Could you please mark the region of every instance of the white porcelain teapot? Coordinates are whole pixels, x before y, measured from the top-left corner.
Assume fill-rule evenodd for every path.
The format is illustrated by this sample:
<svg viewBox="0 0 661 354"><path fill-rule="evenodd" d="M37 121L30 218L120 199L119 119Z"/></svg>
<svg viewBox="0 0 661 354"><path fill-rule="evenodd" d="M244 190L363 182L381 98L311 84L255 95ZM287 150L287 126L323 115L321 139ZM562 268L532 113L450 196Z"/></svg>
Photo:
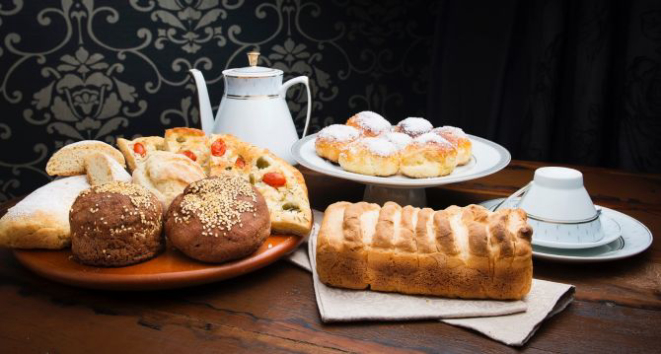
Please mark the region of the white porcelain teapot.
<svg viewBox="0 0 661 354"><path fill-rule="evenodd" d="M291 164L296 163L290 152L291 147L298 139L298 135L285 99L287 89L293 85L301 83L305 85L307 90L307 113L303 136L307 134L311 111L311 96L307 76L300 76L283 83L283 71L281 70L257 66L259 52L248 52L250 67L227 69L222 72L225 84L225 89L215 121L213 114L204 78L201 72L195 69L190 70L194 77L198 93L202 130L208 135L214 133L228 133L236 136L243 140L268 149Z"/></svg>

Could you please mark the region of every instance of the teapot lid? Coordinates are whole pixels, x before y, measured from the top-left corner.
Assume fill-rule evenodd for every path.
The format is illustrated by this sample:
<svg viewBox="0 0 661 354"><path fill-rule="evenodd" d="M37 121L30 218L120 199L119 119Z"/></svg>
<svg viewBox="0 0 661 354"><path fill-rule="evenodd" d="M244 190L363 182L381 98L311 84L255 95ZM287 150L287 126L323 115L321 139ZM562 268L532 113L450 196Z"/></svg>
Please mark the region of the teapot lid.
<svg viewBox="0 0 661 354"><path fill-rule="evenodd" d="M222 73L226 76L242 78L260 78L278 76L283 74L282 70L264 67L257 66L258 61L260 53L255 51L247 52L248 57L250 66L241 68L236 68L224 70Z"/></svg>

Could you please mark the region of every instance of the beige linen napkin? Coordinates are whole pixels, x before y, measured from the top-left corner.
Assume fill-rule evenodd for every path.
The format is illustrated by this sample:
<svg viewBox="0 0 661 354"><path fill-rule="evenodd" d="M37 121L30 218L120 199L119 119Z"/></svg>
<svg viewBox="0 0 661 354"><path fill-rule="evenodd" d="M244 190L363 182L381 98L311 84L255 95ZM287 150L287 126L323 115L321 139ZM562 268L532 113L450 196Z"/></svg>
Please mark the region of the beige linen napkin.
<svg viewBox="0 0 661 354"><path fill-rule="evenodd" d="M308 253L303 245L290 256L289 260L307 270L313 272L313 281L317 302L321 317L323 322L342 322L364 320L394 321L420 319L439 319L446 323L472 329L508 345L521 346L534 334L544 320L563 310L573 299L574 289L572 285L556 283L534 279L531 292L521 301L460 300L367 291L360 291L328 287L319 281L315 268L316 238L323 213L315 211L315 225L308 241Z"/></svg>

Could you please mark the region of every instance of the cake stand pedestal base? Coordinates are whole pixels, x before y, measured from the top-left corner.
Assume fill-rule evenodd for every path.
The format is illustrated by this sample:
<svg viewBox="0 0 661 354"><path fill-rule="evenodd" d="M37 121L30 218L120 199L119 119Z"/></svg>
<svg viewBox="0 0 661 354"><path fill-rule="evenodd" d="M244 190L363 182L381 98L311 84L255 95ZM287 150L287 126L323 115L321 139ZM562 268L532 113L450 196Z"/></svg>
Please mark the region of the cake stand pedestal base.
<svg viewBox="0 0 661 354"><path fill-rule="evenodd" d="M411 205L417 207L425 207L427 204L425 188L391 188L373 185L366 185L364 196L365 201L382 205L388 201L396 202L398 204L402 206Z"/></svg>

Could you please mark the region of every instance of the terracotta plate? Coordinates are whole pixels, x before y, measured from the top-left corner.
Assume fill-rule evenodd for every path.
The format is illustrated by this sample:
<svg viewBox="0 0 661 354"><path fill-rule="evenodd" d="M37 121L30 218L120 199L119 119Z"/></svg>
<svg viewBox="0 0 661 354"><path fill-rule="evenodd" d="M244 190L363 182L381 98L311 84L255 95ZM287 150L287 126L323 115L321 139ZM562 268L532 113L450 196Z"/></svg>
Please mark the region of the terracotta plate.
<svg viewBox="0 0 661 354"><path fill-rule="evenodd" d="M14 254L20 263L37 274L54 281L76 286L96 289L119 290L155 290L185 287L213 282L234 277L254 271L274 262L295 249L305 238L294 236L271 235L259 249L251 256L232 262L221 264L208 264L193 260L169 245L164 253L149 261L126 267L108 268L86 266L74 261L70 249L54 251L42 250L15 250Z"/></svg>

